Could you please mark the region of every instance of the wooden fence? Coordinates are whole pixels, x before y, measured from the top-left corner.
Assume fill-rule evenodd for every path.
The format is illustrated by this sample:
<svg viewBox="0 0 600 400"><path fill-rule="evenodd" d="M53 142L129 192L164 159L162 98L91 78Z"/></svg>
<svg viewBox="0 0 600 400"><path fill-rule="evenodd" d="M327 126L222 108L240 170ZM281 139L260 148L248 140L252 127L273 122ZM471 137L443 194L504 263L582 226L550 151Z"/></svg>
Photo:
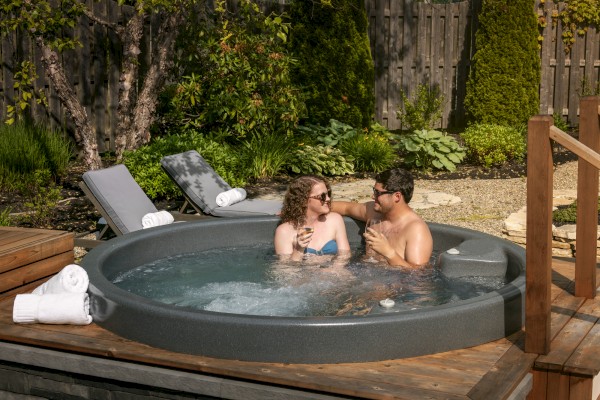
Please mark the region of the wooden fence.
<svg viewBox="0 0 600 400"><path fill-rule="evenodd" d="M464 100L470 61L475 49L476 16L482 0L469 0L448 4L428 4L411 0L364 0L369 20L369 34L375 67L375 120L392 129L401 127L395 114L401 102L401 90L411 96L419 83L437 85L444 95L443 114L438 126L442 128L456 127L461 128L464 124ZM101 152L113 148L119 83L120 47L115 36L102 27L93 25L86 17L72 32L81 40L83 47L62 55L73 83L92 121L97 137ZM542 78L540 89L540 110L542 114L558 112L573 125L578 123L578 102L581 94L593 94L600 80L600 33L591 27L584 37L578 37L570 53L565 53L561 35L561 26L549 24L541 33L545 39L541 42ZM0 45L0 118L4 119L7 104L11 104L14 96L13 74L21 60L38 59L39 52L26 37L13 34L3 38ZM32 112L35 119L57 126L70 127L69 120L55 93L45 77L41 64L36 63L38 77L34 87L44 90L48 99L48 108L33 106ZM89 6L106 19L123 23L128 10L111 0L97 2L86 0ZM537 0L536 11L550 22L553 2L542 4ZM142 51L147 55L153 33L152 24L148 22L144 35L145 41ZM140 64L143 71L146 59Z"/></svg>

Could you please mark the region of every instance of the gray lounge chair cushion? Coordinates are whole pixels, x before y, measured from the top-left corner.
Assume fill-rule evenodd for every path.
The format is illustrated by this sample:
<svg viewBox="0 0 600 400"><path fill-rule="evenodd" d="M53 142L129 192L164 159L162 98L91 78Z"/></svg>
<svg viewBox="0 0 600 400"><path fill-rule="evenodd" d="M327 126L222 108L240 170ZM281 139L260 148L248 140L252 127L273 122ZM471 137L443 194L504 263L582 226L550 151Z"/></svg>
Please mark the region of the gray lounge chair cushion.
<svg viewBox="0 0 600 400"><path fill-rule="evenodd" d="M138 185L124 164L119 164L105 169L88 171L83 174L83 180L113 222L123 234L142 229L142 219L145 214L158 211L152 202Z"/></svg>
<svg viewBox="0 0 600 400"><path fill-rule="evenodd" d="M205 213L221 217L236 217L258 215L276 215L280 210L282 205L280 201L275 201L255 199L247 199L227 207L219 207L216 202L216 198L219 193L232 189L214 170L196 150L163 157L160 162L166 172L186 195L187 199Z"/></svg>

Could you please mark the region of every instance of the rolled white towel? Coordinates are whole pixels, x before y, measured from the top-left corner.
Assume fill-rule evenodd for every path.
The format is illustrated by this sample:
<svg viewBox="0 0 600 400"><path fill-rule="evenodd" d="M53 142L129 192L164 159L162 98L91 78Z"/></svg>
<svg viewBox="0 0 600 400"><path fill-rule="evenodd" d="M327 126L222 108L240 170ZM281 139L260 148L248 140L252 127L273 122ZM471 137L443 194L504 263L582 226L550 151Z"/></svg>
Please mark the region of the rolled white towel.
<svg viewBox="0 0 600 400"><path fill-rule="evenodd" d="M62 293L58 294L46 294L42 295L30 294L20 294L15 297L13 309L13 321L16 323L34 323L86 325L92 323L92 317L89 313L89 297L87 293Z"/></svg>
<svg viewBox="0 0 600 400"><path fill-rule="evenodd" d="M50 279L41 285L35 288L31 293L39 295L46 294L69 293L83 293L87 291L89 283L87 272L81 267L75 264L69 264Z"/></svg>
<svg viewBox="0 0 600 400"><path fill-rule="evenodd" d="M142 219L142 223L143 229L169 224L174 223L174 218L172 214L167 211L160 211L146 214Z"/></svg>
<svg viewBox="0 0 600 400"><path fill-rule="evenodd" d="M245 199L247 194L244 188L234 188L227 191L221 193L217 195L216 200L217 205L221 207L225 207L239 202Z"/></svg>

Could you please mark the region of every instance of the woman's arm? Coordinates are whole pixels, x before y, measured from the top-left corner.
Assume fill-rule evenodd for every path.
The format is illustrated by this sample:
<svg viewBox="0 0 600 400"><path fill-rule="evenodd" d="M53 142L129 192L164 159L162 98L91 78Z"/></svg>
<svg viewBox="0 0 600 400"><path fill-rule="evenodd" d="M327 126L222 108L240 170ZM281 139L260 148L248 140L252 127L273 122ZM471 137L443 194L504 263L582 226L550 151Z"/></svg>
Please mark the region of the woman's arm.
<svg viewBox="0 0 600 400"><path fill-rule="evenodd" d="M276 228L274 241L275 251L276 255L290 255L292 260L297 261L301 260L303 257L304 251L310 241L312 233L298 235L297 231L289 223L285 223Z"/></svg>

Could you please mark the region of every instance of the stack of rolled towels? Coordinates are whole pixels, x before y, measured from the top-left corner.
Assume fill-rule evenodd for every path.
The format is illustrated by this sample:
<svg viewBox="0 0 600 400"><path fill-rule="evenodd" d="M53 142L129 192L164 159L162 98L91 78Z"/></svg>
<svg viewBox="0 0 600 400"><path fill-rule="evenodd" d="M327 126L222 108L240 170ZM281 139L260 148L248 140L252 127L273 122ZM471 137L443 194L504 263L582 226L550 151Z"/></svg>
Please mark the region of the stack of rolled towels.
<svg viewBox="0 0 600 400"><path fill-rule="evenodd" d="M170 224L174 222L174 218L172 214L167 211L162 211L154 212L145 214L142 219L142 225L143 229L165 225Z"/></svg>
<svg viewBox="0 0 600 400"><path fill-rule="evenodd" d="M234 188L227 191L219 193L216 198L216 202L218 206L223 207L229 206L239 202L245 199L247 194L244 188Z"/></svg>
<svg viewBox="0 0 600 400"><path fill-rule="evenodd" d="M89 282L87 271L75 264L70 264L65 267L57 274L28 294L20 294L16 296L13 308L13 322L20 323L70 324L77 325L86 325L92 323L92 318L89 312L89 297L87 293Z"/></svg>

